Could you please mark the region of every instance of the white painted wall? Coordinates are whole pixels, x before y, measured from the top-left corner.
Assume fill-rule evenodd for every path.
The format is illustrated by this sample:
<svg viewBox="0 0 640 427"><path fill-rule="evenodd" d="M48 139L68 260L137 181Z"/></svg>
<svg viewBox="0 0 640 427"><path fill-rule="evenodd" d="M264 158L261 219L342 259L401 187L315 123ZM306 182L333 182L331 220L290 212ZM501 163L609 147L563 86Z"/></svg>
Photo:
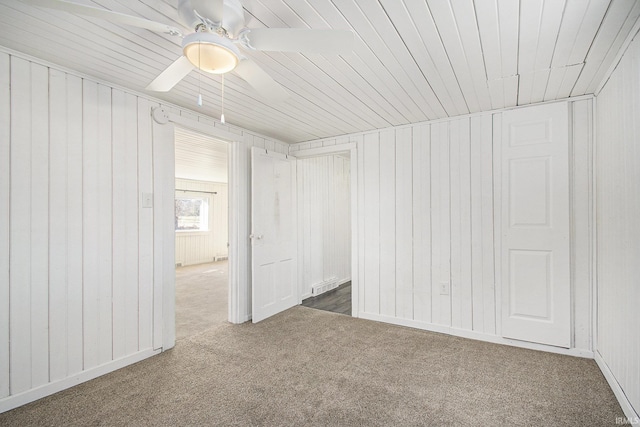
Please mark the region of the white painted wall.
<svg viewBox="0 0 640 427"><path fill-rule="evenodd" d="M209 208L208 231L189 232L185 231L175 232L176 240L176 263L184 266L209 262L228 257L228 185L224 183L191 180L176 178L176 197L182 196L191 197L201 197L209 199ZM181 190L191 190L186 192Z"/></svg>
<svg viewBox="0 0 640 427"><path fill-rule="evenodd" d="M351 276L350 175L349 158L341 156L333 155L298 160L298 201L301 205L301 211L302 251L300 258L302 272L301 295L303 299L311 295L312 286L328 280L336 280L341 284L351 280Z"/></svg>
<svg viewBox="0 0 640 427"><path fill-rule="evenodd" d="M153 355L174 345L173 291L175 256L174 209L175 181L173 124L160 125L152 121L150 108L160 105L149 99L0 51L0 412L4 411ZM239 175L234 185L240 208L235 214L241 239L235 250L241 264L234 276L244 294L250 289L248 238L249 216L249 148L254 145L286 153L286 145L178 108L163 107L200 131L219 130L238 137L234 161ZM239 316L246 320L250 312L250 301L240 297ZM153 208L142 208L142 193L153 193Z"/></svg>
<svg viewBox="0 0 640 427"><path fill-rule="evenodd" d="M494 190L500 188L493 170L493 119L497 112L400 127L293 145L291 151L348 143L357 143L358 178L358 237L361 250L358 256L360 284L360 317L491 340L501 336L499 317L500 292L496 285L494 230ZM590 354L591 323L589 253L589 211L575 209L571 211L572 231L573 307L572 346L583 354ZM579 163L580 168L572 168L571 196L580 207L589 202L590 168L584 161L590 150L591 99L565 103L572 115L572 163Z"/></svg>
<svg viewBox="0 0 640 427"><path fill-rule="evenodd" d="M0 85L3 91L2 130L7 133L3 139L2 171L4 175L1 201L4 213L0 228L9 232L2 253L2 300L0 384L0 410L7 408L6 396L18 396L31 390L138 354L151 354L153 346L153 208L140 208L139 193L153 191L150 102L127 93L12 56L0 53Z"/></svg>
<svg viewBox="0 0 640 427"><path fill-rule="evenodd" d="M640 412L640 296L640 171L640 43L640 38L636 37L627 50L618 66L597 97L596 123L597 135L596 145L597 197L597 270L598 284L597 309L598 321L596 355L606 374L611 374L610 383L623 403L626 396L637 417ZM624 406L629 417L632 413L630 408Z"/></svg>

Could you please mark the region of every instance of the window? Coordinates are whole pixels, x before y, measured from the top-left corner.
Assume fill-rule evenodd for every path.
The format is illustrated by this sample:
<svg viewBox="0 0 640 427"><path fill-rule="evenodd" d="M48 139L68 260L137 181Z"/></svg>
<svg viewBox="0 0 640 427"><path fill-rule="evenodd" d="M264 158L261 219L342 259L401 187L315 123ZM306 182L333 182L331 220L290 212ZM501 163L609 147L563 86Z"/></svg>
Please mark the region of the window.
<svg viewBox="0 0 640 427"><path fill-rule="evenodd" d="M175 202L175 231L208 231L208 198L188 197L176 197Z"/></svg>

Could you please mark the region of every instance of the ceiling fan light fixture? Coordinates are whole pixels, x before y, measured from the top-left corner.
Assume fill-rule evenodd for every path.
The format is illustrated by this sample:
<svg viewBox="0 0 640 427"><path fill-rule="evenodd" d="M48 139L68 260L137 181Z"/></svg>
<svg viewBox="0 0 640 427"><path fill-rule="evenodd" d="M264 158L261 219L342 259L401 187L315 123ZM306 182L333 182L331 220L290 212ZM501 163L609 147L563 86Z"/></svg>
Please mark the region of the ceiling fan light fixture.
<svg viewBox="0 0 640 427"><path fill-rule="evenodd" d="M227 38L214 33L201 32L197 32L184 37L182 45L184 56L196 67L203 71L215 74L223 74L232 71L238 64L240 55L239 51L232 41Z"/></svg>

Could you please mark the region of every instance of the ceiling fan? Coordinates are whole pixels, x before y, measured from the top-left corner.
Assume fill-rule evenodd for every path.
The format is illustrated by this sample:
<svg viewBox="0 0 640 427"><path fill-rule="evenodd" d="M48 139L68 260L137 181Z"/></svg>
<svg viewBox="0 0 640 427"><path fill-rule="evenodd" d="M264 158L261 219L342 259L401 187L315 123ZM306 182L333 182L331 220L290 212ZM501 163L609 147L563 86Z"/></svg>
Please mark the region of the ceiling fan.
<svg viewBox="0 0 640 427"><path fill-rule="evenodd" d="M195 68L214 74L223 74L233 71L243 79L262 96L273 101L282 100L289 96L286 90L253 61L244 55L238 46L245 50L332 54L347 54L352 51L353 41L353 33L347 30L278 28L249 28L245 26L244 10L240 0L178 0L178 10L179 20L186 28L194 29L182 39L183 54L149 84L146 90L165 92L172 88ZM25 3L44 8L62 10L76 15L100 18L112 22L165 33L176 36L183 36L182 31L175 27L142 18L87 5L61 0L21 0Z"/></svg>

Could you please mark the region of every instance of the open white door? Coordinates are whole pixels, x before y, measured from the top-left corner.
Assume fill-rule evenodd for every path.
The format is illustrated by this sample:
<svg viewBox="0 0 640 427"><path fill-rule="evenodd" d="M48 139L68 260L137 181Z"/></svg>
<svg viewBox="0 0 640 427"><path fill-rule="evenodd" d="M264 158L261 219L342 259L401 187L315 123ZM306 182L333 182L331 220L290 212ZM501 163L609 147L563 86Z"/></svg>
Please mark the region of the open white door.
<svg viewBox="0 0 640 427"><path fill-rule="evenodd" d="M296 167L295 158L253 147L251 161L252 175L251 179L252 267L252 321L256 323L293 306L299 303L297 280L297 213L296 190Z"/></svg>
<svg viewBox="0 0 640 427"><path fill-rule="evenodd" d="M502 324L502 333L504 337L563 347L570 347L570 268L568 108L566 102L508 111L502 114L501 204Z"/></svg>

